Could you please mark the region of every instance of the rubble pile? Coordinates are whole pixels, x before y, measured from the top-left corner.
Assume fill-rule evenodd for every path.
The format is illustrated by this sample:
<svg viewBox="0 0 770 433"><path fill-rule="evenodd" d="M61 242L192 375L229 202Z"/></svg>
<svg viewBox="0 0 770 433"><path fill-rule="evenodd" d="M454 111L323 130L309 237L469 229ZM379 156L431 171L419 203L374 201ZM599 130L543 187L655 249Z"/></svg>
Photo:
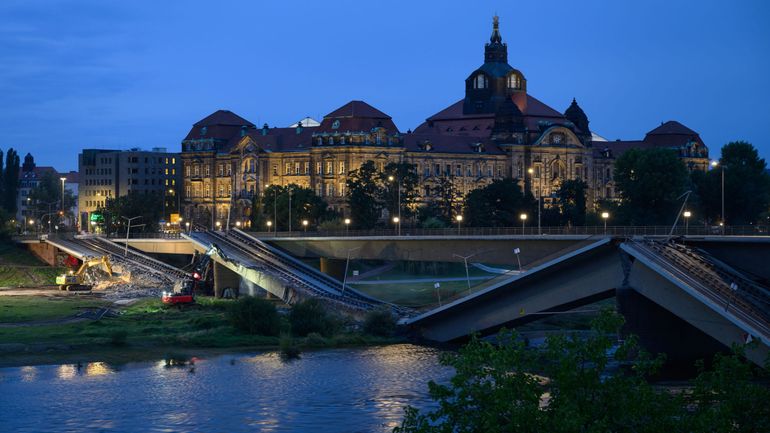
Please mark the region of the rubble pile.
<svg viewBox="0 0 770 433"><path fill-rule="evenodd" d="M174 283L170 278L150 272L138 266L123 262L117 265L113 266L113 270L119 275L110 279L102 279L94 284L93 289L105 293L105 298L113 300L153 297L160 297L163 291L172 291Z"/></svg>

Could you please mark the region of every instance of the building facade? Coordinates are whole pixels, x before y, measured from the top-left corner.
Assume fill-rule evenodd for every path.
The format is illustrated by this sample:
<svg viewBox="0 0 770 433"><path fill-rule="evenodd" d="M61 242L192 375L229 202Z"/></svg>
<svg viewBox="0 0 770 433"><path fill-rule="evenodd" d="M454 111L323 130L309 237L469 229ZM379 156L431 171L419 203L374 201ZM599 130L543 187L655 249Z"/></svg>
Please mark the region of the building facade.
<svg viewBox="0 0 770 433"><path fill-rule="evenodd" d="M667 122L649 132L642 140L609 142L591 133L588 117L574 99L563 113L550 107L527 92L527 80L523 73L508 64L508 53L495 16L491 38L484 48L484 63L465 78L465 97L428 118L413 131L401 132L389 116L363 101L352 101L324 116L320 123L307 118L287 128L257 126L230 111L220 110L195 123L182 142L183 182L183 213L200 224L213 227L216 221L248 217L252 202L267 186L295 184L313 189L336 210L345 210L345 186L349 172L371 159L380 169L390 162L407 162L415 165L420 179L420 202L432 201L436 185L448 177L462 194L501 178L512 177L547 204L565 180L581 179L587 183L589 205L597 200L617 198L612 172L615 158L631 147L662 147L674 149L691 170L707 169L708 150L696 132L674 121Z"/></svg>
<svg viewBox="0 0 770 433"><path fill-rule="evenodd" d="M78 158L79 168L79 183L78 206L80 213L80 225L83 229L90 228L89 222L91 214L101 207L105 206L107 200L129 194L145 194L155 193L164 196L164 218L168 218L171 211L176 212L179 207L179 187L181 183L181 160L178 153L167 152L165 148L155 148L150 151L136 149L128 150L84 149Z"/></svg>

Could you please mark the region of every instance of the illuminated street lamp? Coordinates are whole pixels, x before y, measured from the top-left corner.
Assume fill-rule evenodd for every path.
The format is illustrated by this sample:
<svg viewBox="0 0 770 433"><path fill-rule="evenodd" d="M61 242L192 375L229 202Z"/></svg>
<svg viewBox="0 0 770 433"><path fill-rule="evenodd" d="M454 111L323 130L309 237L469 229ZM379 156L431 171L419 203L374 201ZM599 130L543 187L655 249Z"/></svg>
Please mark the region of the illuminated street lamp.
<svg viewBox="0 0 770 433"><path fill-rule="evenodd" d="M398 217L393 217L392 221L397 227L397 235L399 236L401 235L400 224L400 218Z"/></svg>
<svg viewBox="0 0 770 433"><path fill-rule="evenodd" d="M348 236L349 226L351 222L351 219L349 218L345 218L344 221L345 226L346 230L346 236Z"/></svg>
<svg viewBox="0 0 770 433"><path fill-rule="evenodd" d="M601 218L603 219L604 223L604 232L606 235L607 231L607 221L610 216L611 215L607 212L605 211L601 213Z"/></svg>
<svg viewBox="0 0 770 433"><path fill-rule="evenodd" d="M522 234L524 234L525 226L527 218L527 214L523 213L519 215L522 222Z"/></svg>
<svg viewBox="0 0 770 433"><path fill-rule="evenodd" d="M216 224L217 229L220 229L221 227L221 223L220 221L216 221L215 226Z"/></svg>
<svg viewBox="0 0 770 433"><path fill-rule="evenodd" d="M273 224L272 221L268 220L266 223L268 231L268 232L271 231L271 228Z"/></svg>
<svg viewBox="0 0 770 433"><path fill-rule="evenodd" d="M720 221L721 234L724 235L724 229L726 219L725 216L725 168L723 164L720 168L721 170L721 222ZM712 168L716 169L720 165L717 160L713 160L711 163Z"/></svg>
<svg viewBox="0 0 770 433"><path fill-rule="evenodd" d="M305 232L307 232L307 228L309 224L309 221L305 219L306 220L302 220L302 224Z"/></svg>
<svg viewBox="0 0 770 433"><path fill-rule="evenodd" d="M64 211L64 193L66 177L62 177L60 178L61 182L61 211L60 216L61 216L60 220L63 221Z"/></svg>
<svg viewBox="0 0 770 433"><path fill-rule="evenodd" d="M460 234L461 223L463 220L463 216L461 215L457 215L455 218L455 219L457 223L458 235Z"/></svg>
<svg viewBox="0 0 770 433"><path fill-rule="evenodd" d="M542 234L541 225L541 212L542 182L542 176L539 176L538 179L539 184L537 197L538 211L538 234ZM534 174L535 170L531 167L527 170L530 175L530 181Z"/></svg>
<svg viewBox="0 0 770 433"><path fill-rule="evenodd" d="M683 215L685 219L686 228L685 235L689 234L688 233L689 219L692 215L693 214L689 211L684 211Z"/></svg>
<svg viewBox="0 0 770 433"><path fill-rule="evenodd" d="M398 208L397 213L397 218L394 218L394 222L400 223L398 225L398 234L400 237L400 230L401 208L401 192L400 181L397 181L397 189L398 193L397 204ZM391 182L396 181L395 177L391 175L387 178Z"/></svg>
<svg viewBox="0 0 770 433"><path fill-rule="evenodd" d="M236 221L236 227L239 228L241 227L241 223L240 221Z"/></svg>
<svg viewBox="0 0 770 433"><path fill-rule="evenodd" d="M190 224L189 222L185 222L185 226L189 234L190 228Z"/></svg>

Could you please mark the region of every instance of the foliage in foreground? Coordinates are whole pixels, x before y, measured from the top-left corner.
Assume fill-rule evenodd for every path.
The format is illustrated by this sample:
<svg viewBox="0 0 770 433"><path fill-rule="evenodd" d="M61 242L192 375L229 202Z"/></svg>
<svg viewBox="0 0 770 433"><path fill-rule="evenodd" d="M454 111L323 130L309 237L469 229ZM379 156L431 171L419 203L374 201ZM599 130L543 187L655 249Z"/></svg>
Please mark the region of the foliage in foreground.
<svg viewBox="0 0 770 433"><path fill-rule="evenodd" d="M378 309L367 313L364 320L363 327L364 332L371 335L383 337L390 337L395 333L396 327L396 321L389 309Z"/></svg>
<svg viewBox="0 0 770 433"><path fill-rule="evenodd" d="M281 321L274 304L266 300L248 296L240 299L237 302L233 303L227 313L227 317L234 327L244 332L251 334L270 336L277 336L280 331Z"/></svg>
<svg viewBox="0 0 770 433"><path fill-rule="evenodd" d="M560 335L549 337L541 350L528 349L516 333L500 332L496 344L474 339L456 354L444 354L441 359L442 364L453 367L456 372L447 385L429 382L430 395L439 405L438 409L425 413L408 406L404 421L394 432L608 432L742 432L765 431L770 421L770 389L753 381L752 368L737 355L718 357L713 371L700 373L692 392L674 393L653 386L645 379L660 366L662 359L652 359L640 350L634 339L624 340L613 356L609 356L615 343L614 334L622 323L622 317L606 311L594 322L593 333L587 337ZM609 374L607 369L617 361L621 371Z"/></svg>
<svg viewBox="0 0 770 433"><path fill-rule="evenodd" d="M311 333L317 333L326 336L330 336L335 332L336 324L333 318L329 316L324 307L317 299L313 298L298 303L293 306L289 314L289 321L291 325L291 331L293 335L303 337Z"/></svg>

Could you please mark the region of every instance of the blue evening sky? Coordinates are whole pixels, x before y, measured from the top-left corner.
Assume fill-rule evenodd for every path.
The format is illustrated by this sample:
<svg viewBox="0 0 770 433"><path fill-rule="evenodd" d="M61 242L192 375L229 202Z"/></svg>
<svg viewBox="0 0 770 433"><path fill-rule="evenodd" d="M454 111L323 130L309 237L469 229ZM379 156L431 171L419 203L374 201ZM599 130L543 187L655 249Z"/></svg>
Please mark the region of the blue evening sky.
<svg viewBox="0 0 770 433"><path fill-rule="evenodd" d="M0 149L15 147L23 154L31 151L39 165L52 165L61 170L77 169L77 153L83 148L165 147L179 152L180 142L193 123L219 108L232 110L255 123L285 126L305 116L320 117L352 99L362 99L392 116L400 130L414 129L422 120L463 97L464 78L483 62L483 46L490 33L492 15L499 13L502 34L509 47L509 63L526 74L529 93L562 112L575 96L589 117L592 130L610 139L638 139L663 121L675 119L698 131L715 156L723 143L740 139L750 141L770 160L767 128L770 118L770 2L759 0L731 1L696 0L610 1L448 1L205 1L3 0L0 4Z"/></svg>

